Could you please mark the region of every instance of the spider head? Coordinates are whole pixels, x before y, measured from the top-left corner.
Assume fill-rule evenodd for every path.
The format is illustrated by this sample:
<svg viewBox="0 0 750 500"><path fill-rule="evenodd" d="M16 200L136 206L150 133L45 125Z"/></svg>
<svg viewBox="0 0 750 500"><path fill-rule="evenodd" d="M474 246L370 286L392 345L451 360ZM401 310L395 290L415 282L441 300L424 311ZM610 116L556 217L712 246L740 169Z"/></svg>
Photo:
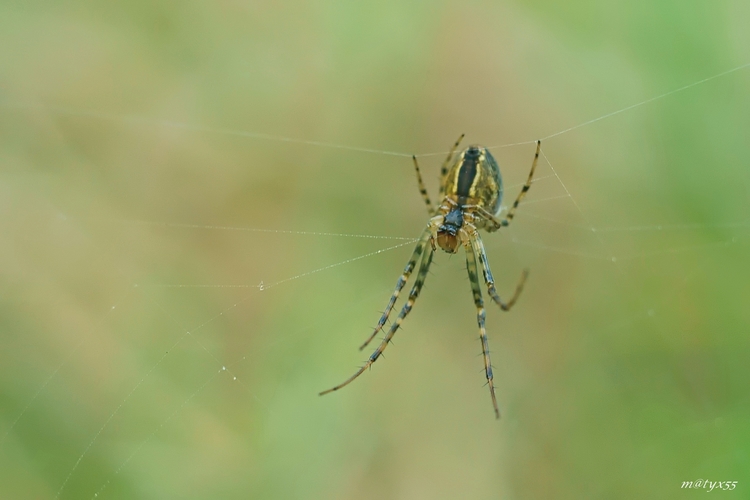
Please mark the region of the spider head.
<svg viewBox="0 0 750 500"><path fill-rule="evenodd" d="M443 222L439 227L437 231L437 245L446 252L452 254L457 253L460 241L457 235L463 224L463 213L459 208L455 208L448 213L444 218Z"/></svg>

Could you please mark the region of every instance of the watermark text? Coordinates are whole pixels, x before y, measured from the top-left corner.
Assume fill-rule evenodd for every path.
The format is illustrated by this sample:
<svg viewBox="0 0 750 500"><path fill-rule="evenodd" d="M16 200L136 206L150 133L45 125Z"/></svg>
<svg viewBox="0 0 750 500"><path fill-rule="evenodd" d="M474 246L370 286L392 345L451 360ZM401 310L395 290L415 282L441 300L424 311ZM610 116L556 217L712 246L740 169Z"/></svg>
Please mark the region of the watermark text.
<svg viewBox="0 0 750 500"><path fill-rule="evenodd" d="M681 487L684 489L703 489L706 491L721 490L730 491L735 489L739 481L712 481L699 479L695 481L683 481Z"/></svg>

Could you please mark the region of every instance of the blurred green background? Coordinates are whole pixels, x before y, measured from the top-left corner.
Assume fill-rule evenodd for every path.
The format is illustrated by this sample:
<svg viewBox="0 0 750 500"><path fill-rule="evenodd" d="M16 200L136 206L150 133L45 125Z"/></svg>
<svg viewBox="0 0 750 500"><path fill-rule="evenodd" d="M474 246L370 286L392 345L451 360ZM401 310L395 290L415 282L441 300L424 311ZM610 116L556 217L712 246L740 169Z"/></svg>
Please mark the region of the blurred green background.
<svg viewBox="0 0 750 500"><path fill-rule="evenodd" d="M253 137L250 132L400 153L442 153L464 131L469 142L493 146L537 139L750 62L750 5L747 1L291 2L159 0L118 2L0 2L0 498L51 498L477 499L686 498L706 491L681 489L683 480L739 481L736 490L712 494L748 498L750 459L749 283L748 232L750 225L750 67L546 140L536 182L511 227L484 238L501 294L509 295L523 267L532 273L517 307L507 314L489 306L487 322L503 419L496 422L484 380L474 309L462 257L439 253L421 298L384 358L346 390L321 398L316 393L346 379L367 356L356 349L371 331L412 249L408 240L305 234L301 232L416 238L427 220L409 157ZM494 149L512 200L529 170L533 144ZM420 159L434 197L441 155Z"/></svg>

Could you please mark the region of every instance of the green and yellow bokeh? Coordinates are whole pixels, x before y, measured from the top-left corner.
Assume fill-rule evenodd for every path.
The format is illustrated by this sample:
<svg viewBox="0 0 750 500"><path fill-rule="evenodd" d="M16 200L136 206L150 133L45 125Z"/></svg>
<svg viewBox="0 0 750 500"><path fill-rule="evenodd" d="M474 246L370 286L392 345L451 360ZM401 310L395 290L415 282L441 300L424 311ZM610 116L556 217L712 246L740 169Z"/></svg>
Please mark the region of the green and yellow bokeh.
<svg viewBox="0 0 750 500"><path fill-rule="evenodd" d="M750 339L748 233L750 225L750 68L742 69L545 140L538 178L510 228L484 238L500 293L510 294L523 268L532 270L522 298L510 314L489 308L487 322L503 419L496 422L484 380L475 313L462 257L439 253L422 295L383 360L343 391L321 398L318 392L344 380L367 357L356 349L370 332L411 252L410 244L376 254L408 240L329 235L417 237L427 219L408 154L445 152L460 133L485 146L527 143L750 62L750 6L741 0L708 2L272 2L270 1L0 2L0 498L484 499L685 498L706 493L679 487L687 480L739 481L736 491L711 493L746 498L750 466ZM494 148L511 200L528 172L534 145ZM419 158L434 198L442 155ZM369 152L308 144L304 140L379 151Z"/></svg>

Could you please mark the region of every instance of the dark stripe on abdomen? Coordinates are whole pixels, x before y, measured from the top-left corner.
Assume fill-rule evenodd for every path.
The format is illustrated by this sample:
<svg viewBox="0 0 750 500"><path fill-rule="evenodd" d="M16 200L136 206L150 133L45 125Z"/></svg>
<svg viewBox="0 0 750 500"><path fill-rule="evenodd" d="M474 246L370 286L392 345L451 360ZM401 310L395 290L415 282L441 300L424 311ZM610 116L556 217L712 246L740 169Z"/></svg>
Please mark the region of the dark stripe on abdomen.
<svg viewBox="0 0 750 500"><path fill-rule="evenodd" d="M477 163L479 156L477 151L468 150L465 155L458 174L457 191L456 195L463 197L468 197L469 193L477 172Z"/></svg>

